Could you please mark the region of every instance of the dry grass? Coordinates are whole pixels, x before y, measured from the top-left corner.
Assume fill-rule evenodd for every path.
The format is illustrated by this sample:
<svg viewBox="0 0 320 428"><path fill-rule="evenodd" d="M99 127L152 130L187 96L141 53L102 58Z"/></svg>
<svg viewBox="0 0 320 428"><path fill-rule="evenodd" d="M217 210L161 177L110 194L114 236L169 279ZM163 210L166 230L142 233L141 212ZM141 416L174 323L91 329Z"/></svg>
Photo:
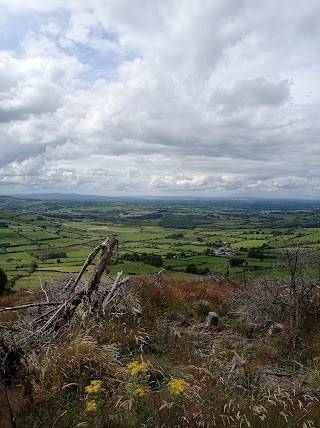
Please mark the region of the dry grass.
<svg viewBox="0 0 320 428"><path fill-rule="evenodd" d="M16 292L16 293L0 296L0 307L11 307L25 304L34 302L39 300L39 293L20 292ZM18 319L20 313L21 315L21 311L18 313L18 311L8 311L0 313L0 322L12 322Z"/></svg>
<svg viewBox="0 0 320 428"><path fill-rule="evenodd" d="M304 339L304 348L297 350L287 346L290 329L277 337L268 337L266 328L249 333L247 323L232 313L231 297L234 290L229 285L212 281L174 281L168 278L162 278L161 283L152 283L149 278L135 278L133 287L140 300L143 313L141 317L112 315L104 319L92 317L70 327L69 332L60 338L58 344L44 352L40 350L31 352L27 358L28 364L23 374L17 380L29 386L30 390L25 389L25 397L33 402L32 407L15 406L20 413L18 428L51 428L56 418L65 412L54 427L63 428L71 426L91 426L97 428L126 428L134 425L132 421L132 399L128 392L128 378L125 372L127 364L134 360L149 361L149 390L145 401L147 412L146 426L157 428L239 427L270 428L307 428L320 427L320 409L317 393L320 389L320 336L316 325L308 327L308 334ZM86 415L84 387L94 379L100 379L104 390L101 398L104 412L98 422L97 415ZM176 416L172 415L172 401L166 385L171 378L183 378L191 385L179 405ZM220 314L220 325L212 328L207 328L202 321L208 308ZM207 301L205 305L198 302ZM315 422L308 424L309 419Z"/></svg>
<svg viewBox="0 0 320 428"><path fill-rule="evenodd" d="M83 390L85 386L93 379L108 379L108 389L111 389L118 384L122 372L117 363L118 353L117 345L99 345L96 339L91 336L80 334L75 337L67 339L69 343L58 346L44 354L40 352L34 352L28 356L28 363L32 388L32 396L34 400L38 402L51 400L59 397L66 385L71 385L79 390Z"/></svg>
<svg viewBox="0 0 320 428"><path fill-rule="evenodd" d="M180 313L189 316L198 316L195 310L194 303L206 300L214 308L218 308L222 309L223 303L231 296L233 289L229 284L212 280L200 280L202 279L188 281L174 280L170 278L161 278L161 281L157 283L150 283L150 279L146 277L137 279L132 283L135 288L142 301L142 305L144 312L149 319L157 318L160 312L167 314L171 312L176 315Z"/></svg>

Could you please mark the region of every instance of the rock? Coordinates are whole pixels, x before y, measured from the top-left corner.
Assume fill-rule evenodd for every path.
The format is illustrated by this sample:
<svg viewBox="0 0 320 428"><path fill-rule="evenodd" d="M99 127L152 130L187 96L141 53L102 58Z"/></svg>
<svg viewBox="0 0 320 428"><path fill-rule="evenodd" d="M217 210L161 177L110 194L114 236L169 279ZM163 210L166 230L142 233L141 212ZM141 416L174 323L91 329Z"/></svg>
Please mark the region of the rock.
<svg viewBox="0 0 320 428"><path fill-rule="evenodd" d="M132 312L135 317L142 317L143 314L141 309L140 305L136 307L134 307L132 308Z"/></svg>
<svg viewBox="0 0 320 428"><path fill-rule="evenodd" d="M269 336L274 336L280 334L282 334L284 329L284 324L280 323L273 323L270 327L268 333Z"/></svg>
<svg viewBox="0 0 320 428"><path fill-rule="evenodd" d="M206 327L208 327L217 326L219 323L219 315L215 312L209 312L206 319Z"/></svg>

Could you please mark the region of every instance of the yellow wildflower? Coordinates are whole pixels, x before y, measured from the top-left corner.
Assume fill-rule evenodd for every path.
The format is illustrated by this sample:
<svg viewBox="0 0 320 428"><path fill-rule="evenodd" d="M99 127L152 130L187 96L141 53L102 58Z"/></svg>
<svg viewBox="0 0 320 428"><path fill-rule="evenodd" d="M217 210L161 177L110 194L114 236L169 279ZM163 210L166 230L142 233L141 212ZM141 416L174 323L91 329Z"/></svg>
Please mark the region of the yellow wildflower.
<svg viewBox="0 0 320 428"><path fill-rule="evenodd" d="M91 393L96 393L100 391L101 390L101 386L102 382L101 380L94 380L90 382L90 385L86 386L85 391L85 392L90 394Z"/></svg>
<svg viewBox="0 0 320 428"><path fill-rule="evenodd" d="M86 411L89 412L93 412L97 410L97 404L95 400L91 400L86 403Z"/></svg>
<svg viewBox="0 0 320 428"><path fill-rule="evenodd" d="M134 394L134 395L142 397L143 396L147 394L148 392L147 388L142 386L139 386L135 389Z"/></svg>
<svg viewBox="0 0 320 428"><path fill-rule="evenodd" d="M168 389L170 394L174 396L178 396L182 394L187 390L190 385L183 379L172 379L168 384Z"/></svg>
<svg viewBox="0 0 320 428"><path fill-rule="evenodd" d="M129 363L127 367L128 368L127 371L131 376L135 376L141 374L147 373L148 371L148 363L144 362L140 363L138 361L134 361L130 363Z"/></svg>

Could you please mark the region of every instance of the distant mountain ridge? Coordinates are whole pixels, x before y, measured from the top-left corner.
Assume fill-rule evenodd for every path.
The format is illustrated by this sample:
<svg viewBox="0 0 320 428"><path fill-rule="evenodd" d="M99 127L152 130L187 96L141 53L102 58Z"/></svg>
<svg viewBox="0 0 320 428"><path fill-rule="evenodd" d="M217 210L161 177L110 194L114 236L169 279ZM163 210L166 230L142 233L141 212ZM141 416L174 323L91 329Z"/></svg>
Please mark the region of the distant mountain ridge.
<svg viewBox="0 0 320 428"><path fill-rule="evenodd" d="M181 201L194 200L229 200L238 199L249 200L253 198L249 198L218 197L198 196L129 196L106 196L86 194L66 193L32 193L28 194L20 194L4 195L0 195L0 198L13 198L29 200L55 200L77 201L82 202L86 201L99 202L113 201L117 200L121 201L132 200L136 201L143 200L177 200Z"/></svg>
<svg viewBox="0 0 320 428"><path fill-rule="evenodd" d="M46 201L53 200L69 202L97 203L110 202L140 202L147 203L151 202L160 203L164 202L177 203L202 203L206 204L211 203L217 203L221 205L221 203L244 204L252 205L261 204L265 205L265 209L283 209L294 208L294 209L306 207L310 208L310 206L320 209L320 200L313 198L298 198L244 197L221 196L217 197L201 196L183 196L179 195L173 196L153 196L149 195L143 196L111 196L91 195L71 193L31 193L27 194L18 194L0 195L0 202L9 202L14 200L37 201Z"/></svg>
<svg viewBox="0 0 320 428"><path fill-rule="evenodd" d="M52 200L52 199L72 201L91 201L95 202L112 200L114 198L106 196L92 195L87 195L71 193L66 194L62 193L34 193L36 194L30 193L32 194L17 194L11 195L12 197L22 199L46 200Z"/></svg>

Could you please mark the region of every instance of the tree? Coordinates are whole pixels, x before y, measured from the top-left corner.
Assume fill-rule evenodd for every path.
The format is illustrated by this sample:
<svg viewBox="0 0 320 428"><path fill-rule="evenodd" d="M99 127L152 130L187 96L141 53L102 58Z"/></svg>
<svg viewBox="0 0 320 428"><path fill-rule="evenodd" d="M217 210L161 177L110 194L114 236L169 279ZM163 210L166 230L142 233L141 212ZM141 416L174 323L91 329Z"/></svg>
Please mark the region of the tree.
<svg viewBox="0 0 320 428"><path fill-rule="evenodd" d="M279 260L279 270L274 268L271 276L260 279L258 283L252 284L249 288L243 287L238 287L240 291L236 295L235 299L241 306L241 312L245 314L247 322L253 322L265 324L272 323L286 323L290 330L290 335L294 347L300 346L301 342L302 332L319 319L320 309L320 256L319 252L301 246L293 247L289 247L283 239L283 253Z"/></svg>
<svg viewBox="0 0 320 428"><path fill-rule="evenodd" d="M30 266L31 273L32 272L34 272L38 267L38 265L36 261L32 261L29 266Z"/></svg>
<svg viewBox="0 0 320 428"><path fill-rule="evenodd" d="M5 272L1 267L0 269L0 294L4 294L9 288L9 283L8 278Z"/></svg>
<svg viewBox="0 0 320 428"><path fill-rule="evenodd" d="M199 272L198 267L194 264L190 264L186 267L185 272L188 273L195 274L199 274Z"/></svg>
<svg viewBox="0 0 320 428"><path fill-rule="evenodd" d="M284 252L281 258L284 266L288 274L287 288L289 296L287 303L289 306L291 319L294 327L296 328L300 328L306 318L314 312L314 308L318 313L318 307L314 307L314 304L318 302L319 292L319 261L320 263L319 253L313 252L307 248L300 246L294 249L289 249L285 242Z"/></svg>

